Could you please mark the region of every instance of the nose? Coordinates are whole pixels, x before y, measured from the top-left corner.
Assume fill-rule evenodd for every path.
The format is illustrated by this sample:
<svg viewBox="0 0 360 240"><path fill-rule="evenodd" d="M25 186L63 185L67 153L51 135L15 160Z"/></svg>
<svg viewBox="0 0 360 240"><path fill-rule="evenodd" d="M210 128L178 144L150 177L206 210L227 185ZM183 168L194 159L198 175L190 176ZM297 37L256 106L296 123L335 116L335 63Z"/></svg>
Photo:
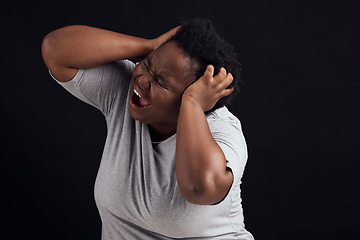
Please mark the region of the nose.
<svg viewBox="0 0 360 240"><path fill-rule="evenodd" d="M151 76L148 76L151 74L145 73L144 74L138 77L137 82L138 80L138 85L141 90L149 90L151 86Z"/></svg>

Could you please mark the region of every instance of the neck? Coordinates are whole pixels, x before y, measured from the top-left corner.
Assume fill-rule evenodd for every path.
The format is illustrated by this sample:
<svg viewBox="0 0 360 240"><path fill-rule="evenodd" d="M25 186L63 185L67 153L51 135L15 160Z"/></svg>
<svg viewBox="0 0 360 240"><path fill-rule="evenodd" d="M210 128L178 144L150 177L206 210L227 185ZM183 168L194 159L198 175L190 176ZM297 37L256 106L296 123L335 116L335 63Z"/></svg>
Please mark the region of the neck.
<svg viewBox="0 0 360 240"><path fill-rule="evenodd" d="M168 126L160 125L162 126L154 125L149 125L149 130L152 141L161 141L165 140L170 137L176 133L176 125L174 126Z"/></svg>

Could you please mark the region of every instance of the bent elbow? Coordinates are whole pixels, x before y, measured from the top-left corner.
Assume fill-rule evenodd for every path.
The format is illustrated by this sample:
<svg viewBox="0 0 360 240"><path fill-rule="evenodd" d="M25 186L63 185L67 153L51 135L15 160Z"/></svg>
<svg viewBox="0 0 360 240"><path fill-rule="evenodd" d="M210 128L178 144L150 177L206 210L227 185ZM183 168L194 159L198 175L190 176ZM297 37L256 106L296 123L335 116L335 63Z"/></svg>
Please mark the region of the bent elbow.
<svg viewBox="0 0 360 240"><path fill-rule="evenodd" d="M179 184L180 193L185 200L191 203L201 205L210 205L216 203L217 199L213 199L216 194L216 187L214 181L208 181L210 180L206 181L201 181L193 182L189 184Z"/></svg>
<svg viewBox="0 0 360 240"><path fill-rule="evenodd" d="M56 44L55 33L54 33L55 31L48 33L44 38L42 42L41 49L42 56L44 61L47 66L49 61L51 61L51 57L55 48Z"/></svg>
<svg viewBox="0 0 360 240"><path fill-rule="evenodd" d="M204 196L206 192L202 189L198 187L194 187L186 189L183 188L185 187L179 187L182 197L187 201L194 204L205 205L207 204L200 200L205 198L204 197Z"/></svg>
<svg viewBox="0 0 360 240"><path fill-rule="evenodd" d="M217 175L213 173L209 173L202 177L195 179L190 180L188 179L178 179L178 183L181 195L188 202L200 205L211 205L216 204L222 201L227 195L232 185L233 180L233 176L231 171L226 171L226 173L222 175Z"/></svg>
<svg viewBox="0 0 360 240"><path fill-rule="evenodd" d="M67 26L65 27L54 30L50 32L44 37L42 42L41 49L42 55L45 62L46 64L46 61L52 61L55 56L57 55L56 51L60 52L58 51L62 50L58 48L65 48L63 47L67 45L66 44L64 40L64 36L66 36L68 32L73 30L74 26Z"/></svg>

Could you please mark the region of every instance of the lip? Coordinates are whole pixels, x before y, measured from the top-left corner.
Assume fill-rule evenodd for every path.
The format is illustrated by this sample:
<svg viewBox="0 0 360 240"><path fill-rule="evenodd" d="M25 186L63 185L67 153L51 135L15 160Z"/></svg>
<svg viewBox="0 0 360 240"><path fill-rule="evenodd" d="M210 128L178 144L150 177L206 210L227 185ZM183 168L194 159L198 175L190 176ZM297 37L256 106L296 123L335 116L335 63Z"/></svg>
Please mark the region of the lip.
<svg viewBox="0 0 360 240"><path fill-rule="evenodd" d="M151 102L148 99L143 97L145 94L138 88L132 87L131 89L131 93L129 101L130 106L135 109L146 109L152 106ZM134 89L140 94L141 98L145 99L146 101L150 102L150 105L146 106L141 106L133 102L134 97L135 93L134 94Z"/></svg>

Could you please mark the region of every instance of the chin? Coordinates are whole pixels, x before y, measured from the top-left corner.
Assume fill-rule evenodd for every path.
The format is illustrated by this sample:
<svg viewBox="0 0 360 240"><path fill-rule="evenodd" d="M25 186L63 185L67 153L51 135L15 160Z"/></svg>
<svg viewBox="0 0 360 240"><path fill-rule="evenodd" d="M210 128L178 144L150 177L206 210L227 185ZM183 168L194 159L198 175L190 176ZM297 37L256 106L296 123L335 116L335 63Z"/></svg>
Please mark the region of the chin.
<svg viewBox="0 0 360 240"><path fill-rule="evenodd" d="M146 124L150 124L147 118L137 113L132 111L131 108L128 108L129 113L131 117L135 120L139 121Z"/></svg>

